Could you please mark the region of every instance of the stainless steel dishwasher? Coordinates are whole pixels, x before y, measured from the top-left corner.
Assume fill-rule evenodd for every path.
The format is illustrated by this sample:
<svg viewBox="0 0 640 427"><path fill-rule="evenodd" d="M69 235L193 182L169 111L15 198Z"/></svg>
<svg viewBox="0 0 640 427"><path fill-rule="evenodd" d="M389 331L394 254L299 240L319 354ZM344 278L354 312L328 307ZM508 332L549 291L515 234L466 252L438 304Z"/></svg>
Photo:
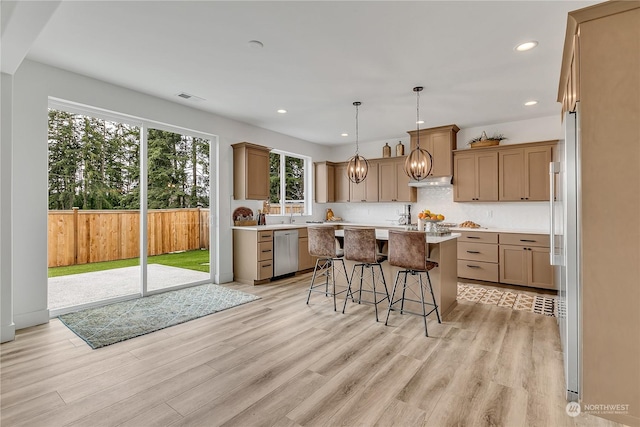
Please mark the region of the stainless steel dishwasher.
<svg viewBox="0 0 640 427"><path fill-rule="evenodd" d="M280 276L291 273L295 273L298 269L298 230L278 230L274 232L274 277Z"/></svg>

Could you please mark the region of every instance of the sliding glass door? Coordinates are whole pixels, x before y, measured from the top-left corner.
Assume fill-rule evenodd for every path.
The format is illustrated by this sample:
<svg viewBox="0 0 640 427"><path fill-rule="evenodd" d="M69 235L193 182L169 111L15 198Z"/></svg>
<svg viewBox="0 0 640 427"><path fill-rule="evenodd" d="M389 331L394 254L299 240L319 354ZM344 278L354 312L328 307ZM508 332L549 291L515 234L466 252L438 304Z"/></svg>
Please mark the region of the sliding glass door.
<svg viewBox="0 0 640 427"><path fill-rule="evenodd" d="M49 198L48 226L49 308L53 316L81 308L118 300L138 297L176 287L213 282L212 222L211 166L213 162L213 136L120 115L60 101L51 101L49 112Z"/></svg>
<svg viewBox="0 0 640 427"><path fill-rule="evenodd" d="M149 292L176 286L209 281L210 275L209 227L210 209L209 173L210 169L210 140L176 132L148 128L147 138L147 288Z"/></svg>

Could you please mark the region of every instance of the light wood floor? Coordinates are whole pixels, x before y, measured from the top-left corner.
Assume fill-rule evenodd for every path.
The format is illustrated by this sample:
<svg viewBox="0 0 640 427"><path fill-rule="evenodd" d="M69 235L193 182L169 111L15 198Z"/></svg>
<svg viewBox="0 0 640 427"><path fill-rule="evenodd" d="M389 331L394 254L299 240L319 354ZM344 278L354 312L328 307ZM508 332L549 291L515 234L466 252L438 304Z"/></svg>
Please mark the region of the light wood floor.
<svg viewBox="0 0 640 427"><path fill-rule="evenodd" d="M461 302L440 326L434 321L429 321L430 338L425 337L421 318L393 312L389 326L374 321L373 306L348 304L346 315L334 312L330 299L318 294L312 295L310 306L305 304L308 275L258 287L236 284L229 286L262 296L261 300L94 351L56 319L44 325L18 331L15 341L1 345L1 426L295 426L299 425L406 426L490 425L495 426L612 426L616 424L586 414L572 419L564 413L562 357L555 318L493 306Z"/></svg>

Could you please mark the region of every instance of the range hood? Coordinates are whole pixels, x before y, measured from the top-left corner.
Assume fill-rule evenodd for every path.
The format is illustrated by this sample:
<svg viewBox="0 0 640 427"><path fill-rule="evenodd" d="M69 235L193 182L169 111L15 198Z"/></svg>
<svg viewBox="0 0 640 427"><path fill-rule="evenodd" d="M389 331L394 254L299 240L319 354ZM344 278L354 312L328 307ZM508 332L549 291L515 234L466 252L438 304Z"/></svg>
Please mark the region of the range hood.
<svg viewBox="0 0 640 427"><path fill-rule="evenodd" d="M420 181L410 181L408 185L411 187L425 187L444 186L448 186L452 185L452 176L443 176L439 177L432 177L426 178Z"/></svg>

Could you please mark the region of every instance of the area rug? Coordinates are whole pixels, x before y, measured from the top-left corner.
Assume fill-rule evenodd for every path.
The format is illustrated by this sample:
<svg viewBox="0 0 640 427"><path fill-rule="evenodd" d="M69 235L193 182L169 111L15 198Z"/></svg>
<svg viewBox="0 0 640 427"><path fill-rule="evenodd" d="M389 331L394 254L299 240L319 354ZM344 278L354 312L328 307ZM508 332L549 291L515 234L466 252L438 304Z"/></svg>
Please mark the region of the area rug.
<svg viewBox="0 0 640 427"><path fill-rule="evenodd" d="M108 305L101 307L84 310L59 316L62 322L94 349L109 345L191 320L259 299L257 296L218 285L206 284Z"/></svg>
<svg viewBox="0 0 640 427"><path fill-rule="evenodd" d="M553 317L557 317L558 306L556 298L540 295L533 296L526 294L518 293L506 290L504 291L465 284L458 283L457 294L457 299L469 301L484 304L491 304L522 311L526 311Z"/></svg>

